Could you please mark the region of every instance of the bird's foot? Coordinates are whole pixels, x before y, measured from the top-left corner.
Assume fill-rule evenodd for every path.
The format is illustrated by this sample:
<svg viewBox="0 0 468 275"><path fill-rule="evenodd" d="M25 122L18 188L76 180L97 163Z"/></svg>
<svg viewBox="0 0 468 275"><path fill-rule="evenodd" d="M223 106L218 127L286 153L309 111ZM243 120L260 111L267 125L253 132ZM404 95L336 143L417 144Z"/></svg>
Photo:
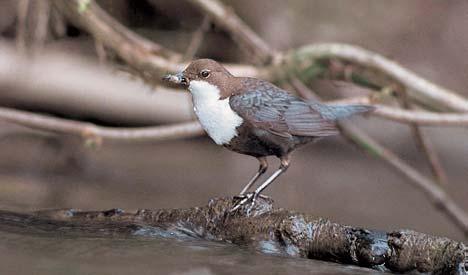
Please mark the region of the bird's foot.
<svg viewBox="0 0 468 275"><path fill-rule="evenodd" d="M234 197L235 202L233 206L230 211L232 213L237 211L243 208L243 210L249 217L252 213L254 209L257 212L262 213L266 210L268 211L271 207L272 199L266 196L252 192L250 193L243 194ZM258 208L256 203L259 197L263 202L258 203ZM263 206L268 206L266 208Z"/></svg>
<svg viewBox="0 0 468 275"><path fill-rule="evenodd" d="M251 212L249 211L255 203L256 197L255 193L253 191L252 193L248 193L234 197L235 200L237 200L231 209L230 212L234 212L238 210L243 206L247 205L250 201L250 206L247 210L247 212Z"/></svg>
<svg viewBox="0 0 468 275"><path fill-rule="evenodd" d="M233 198L236 200L240 201L244 199L249 198L254 195L254 192L250 192L248 193L236 195ZM271 198L267 196L262 194L258 194L257 197L257 198L261 198L267 200L271 200Z"/></svg>

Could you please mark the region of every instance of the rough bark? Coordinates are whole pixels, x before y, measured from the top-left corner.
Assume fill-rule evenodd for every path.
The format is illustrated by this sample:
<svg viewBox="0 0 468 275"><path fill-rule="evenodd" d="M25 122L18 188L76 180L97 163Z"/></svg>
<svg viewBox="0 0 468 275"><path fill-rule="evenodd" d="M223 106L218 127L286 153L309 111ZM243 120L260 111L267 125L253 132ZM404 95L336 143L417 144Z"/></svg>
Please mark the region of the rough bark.
<svg viewBox="0 0 468 275"><path fill-rule="evenodd" d="M409 230L398 230L390 232L371 230L338 224L325 219L282 209L274 208L271 199L260 199L250 212L245 207L234 213L229 212L236 198L211 199L207 206L184 209L141 210L134 212L128 212L118 209L103 211L80 211L72 209L39 211L32 213L18 213L0 210L0 229L20 232L26 228L34 228L36 232L54 232L54 234L82 234L96 236L130 236L196 238L251 246L265 253L324 260L398 272L408 272L412 271L427 272L434 274L466 274L466 248L465 244L447 238L428 235Z"/></svg>

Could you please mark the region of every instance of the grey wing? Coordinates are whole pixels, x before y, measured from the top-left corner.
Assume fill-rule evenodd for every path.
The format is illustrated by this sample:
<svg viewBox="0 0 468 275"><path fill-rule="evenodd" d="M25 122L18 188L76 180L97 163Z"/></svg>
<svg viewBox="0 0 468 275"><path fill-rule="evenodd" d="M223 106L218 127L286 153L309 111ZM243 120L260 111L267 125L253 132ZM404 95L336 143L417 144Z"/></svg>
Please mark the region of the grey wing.
<svg viewBox="0 0 468 275"><path fill-rule="evenodd" d="M263 81L259 81L254 89L242 94L230 96L230 105L233 110L256 127L266 130L274 134L286 137L293 135L300 136L325 136L334 135L338 133L334 120L324 118L318 110L302 100L273 85Z"/></svg>

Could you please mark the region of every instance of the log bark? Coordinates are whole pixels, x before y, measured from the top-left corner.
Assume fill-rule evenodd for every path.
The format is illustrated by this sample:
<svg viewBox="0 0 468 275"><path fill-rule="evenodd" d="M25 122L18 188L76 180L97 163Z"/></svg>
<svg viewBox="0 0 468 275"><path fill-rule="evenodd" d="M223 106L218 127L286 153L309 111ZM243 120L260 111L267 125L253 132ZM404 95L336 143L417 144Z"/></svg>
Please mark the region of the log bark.
<svg viewBox="0 0 468 275"><path fill-rule="evenodd" d="M247 206L234 213L229 212L236 198L213 198L206 206L183 209L141 210L129 212L118 209L103 211L81 211L72 209L48 210L29 213L19 213L0 210L0 229L16 232L33 229L37 232L54 232L54 234L82 234L94 236L114 236L125 237L136 236L172 238L196 238L251 246L265 253L330 261L396 272L430 272L434 274L466 274L466 260L467 246L463 243L441 237L432 236L409 230L397 230L390 232L360 228L334 223L326 219L283 209L274 208L272 199L259 199L253 208L248 211Z"/></svg>

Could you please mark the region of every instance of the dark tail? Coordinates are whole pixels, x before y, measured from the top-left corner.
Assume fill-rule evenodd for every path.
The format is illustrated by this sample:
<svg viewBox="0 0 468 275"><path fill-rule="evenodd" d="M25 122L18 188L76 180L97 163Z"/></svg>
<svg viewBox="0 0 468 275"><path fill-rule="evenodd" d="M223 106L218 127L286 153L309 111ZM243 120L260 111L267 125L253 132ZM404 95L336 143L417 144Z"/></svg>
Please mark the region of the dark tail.
<svg viewBox="0 0 468 275"><path fill-rule="evenodd" d="M369 105L325 105L323 109L321 112L324 117L335 120L346 118L356 114L368 113L374 111L376 107Z"/></svg>

